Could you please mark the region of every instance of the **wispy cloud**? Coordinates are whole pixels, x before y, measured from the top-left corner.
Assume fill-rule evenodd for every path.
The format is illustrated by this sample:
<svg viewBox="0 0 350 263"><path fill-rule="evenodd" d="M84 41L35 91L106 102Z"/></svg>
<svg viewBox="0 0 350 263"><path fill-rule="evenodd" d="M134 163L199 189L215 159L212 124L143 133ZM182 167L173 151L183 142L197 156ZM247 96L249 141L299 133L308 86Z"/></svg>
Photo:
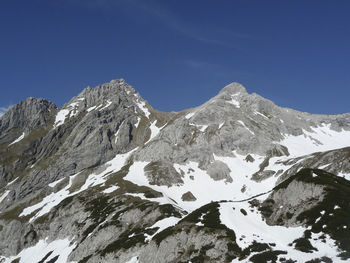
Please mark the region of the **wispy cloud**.
<svg viewBox="0 0 350 263"><path fill-rule="evenodd" d="M0 107L0 117L4 115L11 107L11 106L7 107Z"/></svg>
<svg viewBox="0 0 350 263"><path fill-rule="evenodd" d="M208 25L204 25L202 20L200 25L188 22L176 15L167 8L165 6L163 1L157 1L151 0L147 1L137 0L71 0L67 2L67 0L61 0L62 3L72 3L91 8L101 8L109 10L113 8L123 8L131 13L136 9L142 12L146 15L151 16L170 29L175 31L185 37L200 42L204 44L220 46L230 48L238 49L233 40L231 39L244 39L251 38L251 36L235 32L233 30L222 27L216 27Z"/></svg>
<svg viewBox="0 0 350 263"><path fill-rule="evenodd" d="M247 35L239 34L235 33L225 28L217 27L210 26L201 24L200 26L187 22L181 19L172 13L158 2L150 2L154 4L151 4L139 1L131 1L134 3L139 3L135 5L135 7L141 8L150 15L158 19L165 25L171 29L176 31L184 36L202 43L207 44L220 46L232 48L237 48L234 44L229 41L224 39L241 38L251 38Z"/></svg>

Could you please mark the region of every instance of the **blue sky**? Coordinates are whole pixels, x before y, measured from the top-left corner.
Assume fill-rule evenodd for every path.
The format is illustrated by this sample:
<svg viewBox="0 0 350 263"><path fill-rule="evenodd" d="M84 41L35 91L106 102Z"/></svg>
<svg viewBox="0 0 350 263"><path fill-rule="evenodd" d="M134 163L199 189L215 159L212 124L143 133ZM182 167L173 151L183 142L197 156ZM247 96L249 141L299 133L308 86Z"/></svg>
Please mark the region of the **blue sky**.
<svg viewBox="0 0 350 263"><path fill-rule="evenodd" d="M209 1L173 0L146 1L138 0L3 0L0 9L0 108L5 108L29 96L46 98L61 106L88 85L94 86L121 77L134 87L154 108L164 111L177 111L201 104L217 94L222 87L234 81L242 83L250 93L254 92L274 101L278 105L314 113L337 113L350 112L350 1L310 0L306 1L234 0Z"/></svg>

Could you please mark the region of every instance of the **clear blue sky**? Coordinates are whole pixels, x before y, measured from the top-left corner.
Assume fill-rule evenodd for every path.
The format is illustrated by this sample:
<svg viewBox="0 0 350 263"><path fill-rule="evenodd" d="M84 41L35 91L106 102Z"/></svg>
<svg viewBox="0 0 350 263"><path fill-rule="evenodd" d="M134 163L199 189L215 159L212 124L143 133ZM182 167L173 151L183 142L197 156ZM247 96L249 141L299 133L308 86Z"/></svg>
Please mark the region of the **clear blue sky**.
<svg viewBox="0 0 350 263"><path fill-rule="evenodd" d="M198 0L162 0L156 1L132 0L2 0L0 8L0 107L6 107L30 96L46 98L61 106L88 85L94 86L118 78L123 78L157 109L165 111L176 111L201 104L217 94L222 87L234 81L242 83L250 93L255 92L280 105L314 113L337 113L350 112L350 1L299 0L281 1L222 0L218 1Z"/></svg>

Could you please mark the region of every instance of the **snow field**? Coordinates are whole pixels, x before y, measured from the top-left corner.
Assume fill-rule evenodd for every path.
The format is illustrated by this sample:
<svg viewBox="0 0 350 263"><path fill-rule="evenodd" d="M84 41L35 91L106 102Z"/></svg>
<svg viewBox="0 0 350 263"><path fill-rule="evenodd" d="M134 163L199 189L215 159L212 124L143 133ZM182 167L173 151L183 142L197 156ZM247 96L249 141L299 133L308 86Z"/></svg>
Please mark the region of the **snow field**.
<svg viewBox="0 0 350 263"><path fill-rule="evenodd" d="M325 124L316 128L312 128L313 132L309 132L303 129L304 134L297 136L285 135L285 138L279 143L287 147L291 156L296 157L310 154L315 152L326 151L332 150L340 148L347 147L350 145L350 131L343 130L339 132L335 131L330 128L331 124Z"/></svg>
<svg viewBox="0 0 350 263"><path fill-rule="evenodd" d="M248 202L241 202L237 203L229 202L220 204L220 219L222 223L235 232L237 244L243 249L251 245L254 241L262 243L274 243L275 245L274 250L280 250L288 252L280 257L288 258L292 258L298 262L304 262L315 258L319 258L326 256L336 260L337 251L335 243L329 236L326 236L326 241L324 244L319 238L323 233L315 234L313 233L310 241L313 246L319 250L312 253L307 253L295 250L294 246L288 246L296 239L303 237L303 233L307 229L301 226L297 227L269 226L263 220L261 215L255 208L253 211ZM241 208L248 213L246 216L241 212ZM238 262L236 259L232 262Z"/></svg>
<svg viewBox="0 0 350 263"><path fill-rule="evenodd" d="M56 240L49 243L45 240L39 240L36 245L22 250L17 256L13 256L8 258L3 257L3 258L0 257L0 262L6 263L10 263L14 260L20 257L19 263L39 262L41 260L49 253L52 252L49 257L44 261L47 262L58 256L58 257L55 263L67 263L69 254L72 252L76 245L77 244L70 244L69 238L65 238L67 239ZM1 259L5 260L1 262Z"/></svg>

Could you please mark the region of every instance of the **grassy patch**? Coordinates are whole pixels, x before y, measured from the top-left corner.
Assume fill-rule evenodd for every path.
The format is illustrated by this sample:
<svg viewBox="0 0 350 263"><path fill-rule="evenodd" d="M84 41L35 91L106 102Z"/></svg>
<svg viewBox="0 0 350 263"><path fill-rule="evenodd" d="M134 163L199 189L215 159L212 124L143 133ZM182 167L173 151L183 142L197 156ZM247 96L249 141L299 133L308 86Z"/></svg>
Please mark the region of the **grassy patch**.
<svg viewBox="0 0 350 263"><path fill-rule="evenodd" d="M89 255L85 257L78 262L79 263L85 263L94 255Z"/></svg>
<svg viewBox="0 0 350 263"><path fill-rule="evenodd" d="M209 246L209 244L200 248L199 255L193 258L191 258L191 262L194 263L200 263L210 261L210 257L207 256L206 253L209 250L215 247L211 243Z"/></svg>
<svg viewBox="0 0 350 263"><path fill-rule="evenodd" d="M304 238L299 238L293 241L294 245L295 244L294 248L298 250L307 253L313 253L313 251L317 251L317 249L311 245L310 241L306 238L302 237Z"/></svg>
<svg viewBox="0 0 350 263"><path fill-rule="evenodd" d="M167 238L169 236L171 236L182 231L179 229L177 229L173 227L169 227L156 234L156 235L151 239L155 241L158 246L159 246L161 242Z"/></svg>
<svg viewBox="0 0 350 263"><path fill-rule="evenodd" d="M128 249L137 245L138 244L145 244L145 238L144 231L141 229L135 228L137 229L129 229L124 232L120 235L118 239L108 245L101 251L100 250L100 255L103 257L107 254L115 252L121 249L127 250Z"/></svg>
<svg viewBox="0 0 350 263"><path fill-rule="evenodd" d="M278 258L278 255L283 254L287 254L287 252L285 251L277 250L275 251L267 251L254 255L253 256L249 258L250 262L257 263L266 262L273 261L271 262L276 262Z"/></svg>

